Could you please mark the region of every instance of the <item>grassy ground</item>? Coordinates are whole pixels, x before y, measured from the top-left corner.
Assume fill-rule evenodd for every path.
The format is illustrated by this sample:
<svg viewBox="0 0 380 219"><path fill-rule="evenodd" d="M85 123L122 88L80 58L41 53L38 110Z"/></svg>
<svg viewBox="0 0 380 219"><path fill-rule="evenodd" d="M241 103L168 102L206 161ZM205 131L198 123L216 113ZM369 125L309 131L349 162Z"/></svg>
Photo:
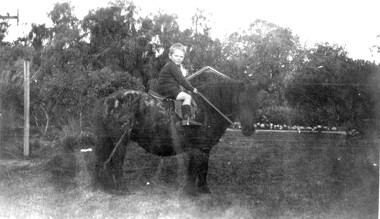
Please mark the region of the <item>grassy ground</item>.
<svg viewBox="0 0 380 219"><path fill-rule="evenodd" d="M0 217L23 218L378 218L379 180L378 158L379 152L378 141L367 138L348 138L340 135L296 133L257 133L247 139L238 132L228 132L211 153L208 181L213 194L194 198L188 198L181 195L180 188L184 181L183 169L176 157L161 159L145 152L135 145L131 145L128 151L125 167L126 178L131 195L114 195L92 190L90 185L89 168L86 164L92 157L91 152L83 153L78 152L61 154L62 156L45 159L40 157L26 160L1 160L0 165ZM184 156L179 156L180 160L186 160Z"/></svg>

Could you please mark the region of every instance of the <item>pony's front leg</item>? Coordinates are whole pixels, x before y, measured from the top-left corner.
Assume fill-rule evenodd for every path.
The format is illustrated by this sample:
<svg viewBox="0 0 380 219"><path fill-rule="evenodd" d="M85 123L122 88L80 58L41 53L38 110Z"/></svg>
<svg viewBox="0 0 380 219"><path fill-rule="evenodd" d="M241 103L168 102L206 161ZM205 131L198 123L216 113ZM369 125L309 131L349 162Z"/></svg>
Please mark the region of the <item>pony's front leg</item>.
<svg viewBox="0 0 380 219"><path fill-rule="evenodd" d="M197 191L198 193L207 194L211 194L211 192L208 186L207 181L207 177L209 161L209 156L210 158L209 152L203 152L203 153L199 159L198 171L197 180Z"/></svg>
<svg viewBox="0 0 380 219"><path fill-rule="evenodd" d="M207 185L207 181L206 180L208 168L209 153L203 151L197 148L193 148L195 149L190 149L188 152L189 157L189 161L187 177L186 183L184 189L185 194L193 196L197 194L197 192L202 193L210 193L210 191Z"/></svg>
<svg viewBox="0 0 380 219"><path fill-rule="evenodd" d="M122 193L129 193L123 180L124 176L123 171L123 167L126 150L126 147L128 143L129 136L126 131L116 144L109 138L100 138L101 141L98 142L96 153L97 158L96 167L96 175L97 180L104 190L111 192Z"/></svg>
<svg viewBox="0 0 380 219"><path fill-rule="evenodd" d="M112 172L113 181L115 186L115 192L124 194L129 192L125 183L123 179L124 179L123 167L126 151L126 146L128 145L120 145L119 147L115 147L116 149L115 153L110 161L110 165Z"/></svg>
<svg viewBox="0 0 380 219"><path fill-rule="evenodd" d="M104 189L111 187L112 187L113 183L111 179L111 170L109 166L104 167L104 164L112 150L113 146L113 144L112 140L108 137L101 136L97 136L96 142L95 153L95 162L93 176L93 184L95 188L99 188Z"/></svg>

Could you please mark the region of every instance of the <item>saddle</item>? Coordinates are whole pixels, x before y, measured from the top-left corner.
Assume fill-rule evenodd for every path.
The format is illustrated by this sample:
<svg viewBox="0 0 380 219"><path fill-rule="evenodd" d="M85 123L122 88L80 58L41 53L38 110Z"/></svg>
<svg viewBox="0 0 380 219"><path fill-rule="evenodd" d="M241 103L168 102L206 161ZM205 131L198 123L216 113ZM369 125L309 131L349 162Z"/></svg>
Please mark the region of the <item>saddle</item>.
<svg viewBox="0 0 380 219"><path fill-rule="evenodd" d="M173 111L180 119L184 119L182 111L182 100L176 100L165 97L152 90L149 90L148 93L149 94L155 98L158 99L162 101L165 109ZM195 111L197 107L196 101L192 100L191 105L191 117L194 118L195 116Z"/></svg>

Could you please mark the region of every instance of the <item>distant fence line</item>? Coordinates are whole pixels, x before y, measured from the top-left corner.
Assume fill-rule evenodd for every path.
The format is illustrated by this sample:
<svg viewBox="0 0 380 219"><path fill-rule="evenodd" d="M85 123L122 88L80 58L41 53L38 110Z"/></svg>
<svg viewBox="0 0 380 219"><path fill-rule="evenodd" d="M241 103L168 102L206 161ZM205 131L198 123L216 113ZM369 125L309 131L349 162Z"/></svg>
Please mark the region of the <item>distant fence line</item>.
<svg viewBox="0 0 380 219"><path fill-rule="evenodd" d="M258 133L261 132L269 132L286 133L316 133L329 134L333 134L346 135L348 134L344 131L311 131L299 130L301 131L295 130L283 130L265 129L257 129L254 131ZM240 129L234 129L228 128L227 131L240 131Z"/></svg>

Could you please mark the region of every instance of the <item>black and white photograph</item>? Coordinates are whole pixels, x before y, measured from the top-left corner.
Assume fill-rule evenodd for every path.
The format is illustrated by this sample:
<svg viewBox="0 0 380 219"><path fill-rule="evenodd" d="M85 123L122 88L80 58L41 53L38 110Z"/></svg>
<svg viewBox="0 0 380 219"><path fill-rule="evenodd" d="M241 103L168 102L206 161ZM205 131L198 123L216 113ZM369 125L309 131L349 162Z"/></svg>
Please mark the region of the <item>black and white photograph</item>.
<svg viewBox="0 0 380 219"><path fill-rule="evenodd" d="M325 0L313 1L291 0L94 0L90 1L72 0L5 0L0 3L0 218L60 218L223 219L291 219L318 218L379 219L380 77L380 2L376 0Z"/></svg>

